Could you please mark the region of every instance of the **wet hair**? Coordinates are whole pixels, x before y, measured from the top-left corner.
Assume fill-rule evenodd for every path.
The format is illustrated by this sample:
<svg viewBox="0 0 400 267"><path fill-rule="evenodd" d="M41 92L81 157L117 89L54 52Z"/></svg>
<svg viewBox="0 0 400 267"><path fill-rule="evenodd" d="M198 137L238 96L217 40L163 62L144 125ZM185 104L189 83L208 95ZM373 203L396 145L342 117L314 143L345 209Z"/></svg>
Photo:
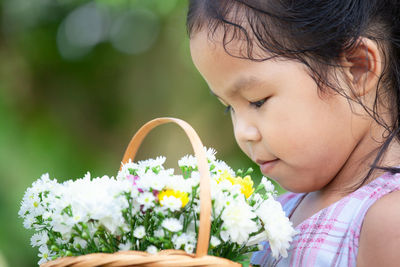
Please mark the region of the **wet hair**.
<svg viewBox="0 0 400 267"><path fill-rule="evenodd" d="M354 190L365 184L371 176L375 169L379 169L393 173L400 173L400 169L393 166L378 166L391 142L400 138L400 0L245 0L189 0L189 4L187 16L187 30L190 37L201 30L206 29L210 39L214 38L218 30L222 33L222 44L226 52L233 57L244 58L256 61L262 61L277 57L301 62L306 66L310 75L317 84L321 92L331 89L347 98L349 102L355 101L360 104L371 117L385 129L384 136L384 141L380 146L367 174ZM341 70L340 61L344 51L350 51L360 44L360 37L364 37L376 42L384 60L382 74L378 80L376 97L372 107L367 107L359 98L355 99L338 87L338 79L337 72L331 69ZM389 124L379 115L378 108L381 104L388 109L392 117ZM238 54L229 49L229 44L235 40L244 45Z"/></svg>

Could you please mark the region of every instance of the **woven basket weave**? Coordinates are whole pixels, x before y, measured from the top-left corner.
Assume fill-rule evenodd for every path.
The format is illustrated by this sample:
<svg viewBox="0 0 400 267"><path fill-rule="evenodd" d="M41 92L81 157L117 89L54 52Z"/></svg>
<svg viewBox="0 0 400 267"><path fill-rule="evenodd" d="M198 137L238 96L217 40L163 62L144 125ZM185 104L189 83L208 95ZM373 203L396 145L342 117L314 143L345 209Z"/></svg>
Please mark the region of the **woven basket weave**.
<svg viewBox="0 0 400 267"><path fill-rule="evenodd" d="M185 132L191 143L198 162L198 167L200 174L200 218L199 231L196 250L196 254L190 254L180 250L165 250L161 251L156 254L151 254L141 251L129 251L117 252L112 254L102 253L95 253L86 255L70 257L64 257L42 264L41 267L89 267L93 266L116 267L139 266L223 266L241 266L240 264L226 259L207 255L210 235L211 200L210 187L210 179L206 155L201 141L194 129L189 124L182 120L174 118L157 118L147 123L139 129L130 142L125 152L122 163L126 163L130 159L134 160L137 151L143 140L152 129L159 125L172 122L180 126Z"/></svg>

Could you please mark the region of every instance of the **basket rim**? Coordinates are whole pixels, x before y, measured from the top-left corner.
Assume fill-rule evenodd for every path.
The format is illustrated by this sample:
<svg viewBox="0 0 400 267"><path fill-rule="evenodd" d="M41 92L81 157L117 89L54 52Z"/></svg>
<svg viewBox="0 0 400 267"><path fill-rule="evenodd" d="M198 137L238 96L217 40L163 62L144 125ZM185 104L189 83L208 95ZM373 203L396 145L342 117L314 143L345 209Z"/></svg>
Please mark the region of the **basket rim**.
<svg viewBox="0 0 400 267"><path fill-rule="evenodd" d="M149 266L223 266L229 266L238 267L243 265L225 258L208 255L198 257L194 254L188 253L182 250L176 250L168 249L166 250L162 250L155 254L151 254L143 251L120 251L112 253L93 253L84 255L63 257L44 263L39 267L61 267L74 266L78 267L89 266L106 266L110 267L123 266L138 266L142 265Z"/></svg>

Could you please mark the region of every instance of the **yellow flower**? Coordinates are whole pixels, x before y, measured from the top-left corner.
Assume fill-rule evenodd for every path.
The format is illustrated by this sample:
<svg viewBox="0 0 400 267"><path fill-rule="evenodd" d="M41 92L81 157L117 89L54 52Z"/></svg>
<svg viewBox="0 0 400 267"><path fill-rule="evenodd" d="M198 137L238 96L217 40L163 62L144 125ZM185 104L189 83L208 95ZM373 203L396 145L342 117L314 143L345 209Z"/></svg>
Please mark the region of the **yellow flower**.
<svg viewBox="0 0 400 267"><path fill-rule="evenodd" d="M250 176L248 175L243 178L239 176L237 177L233 177L226 171L223 173L216 179L217 183L219 183L222 181L227 180L231 182L233 186L237 184L241 186L241 191L245 196L247 198L251 196L251 195L254 191L253 184L254 184Z"/></svg>
<svg viewBox="0 0 400 267"><path fill-rule="evenodd" d="M185 207L189 200L188 195L188 193L179 191L176 191L171 189L168 189L161 191L158 196L159 201L160 203L162 201L164 197L168 197L173 196L176 198L181 200L182 204L182 208ZM159 204L163 205L161 203Z"/></svg>

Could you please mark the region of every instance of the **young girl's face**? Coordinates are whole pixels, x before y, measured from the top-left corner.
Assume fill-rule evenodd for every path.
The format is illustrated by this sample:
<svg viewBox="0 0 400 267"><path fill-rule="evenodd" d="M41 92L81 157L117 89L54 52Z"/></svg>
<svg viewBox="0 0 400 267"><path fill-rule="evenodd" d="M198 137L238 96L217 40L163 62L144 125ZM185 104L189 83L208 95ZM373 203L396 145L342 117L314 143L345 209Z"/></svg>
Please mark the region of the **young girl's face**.
<svg viewBox="0 0 400 267"><path fill-rule="evenodd" d="M220 42L208 40L206 31L200 31L191 38L190 46L193 62L208 84L211 90L224 105L230 106L235 138L241 149L255 162L260 165L261 171L267 176L277 181L282 187L293 192L309 192L319 190L328 186L333 179L354 154L357 146L367 133L369 122L351 111L348 101L344 97L333 93L325 94L321 93L313 79L308 75L306 67L302 64L294 61L273 59L262 62L258 62L233 57L227 54ZM234 41L229 47L235 48Z"/></svg>

